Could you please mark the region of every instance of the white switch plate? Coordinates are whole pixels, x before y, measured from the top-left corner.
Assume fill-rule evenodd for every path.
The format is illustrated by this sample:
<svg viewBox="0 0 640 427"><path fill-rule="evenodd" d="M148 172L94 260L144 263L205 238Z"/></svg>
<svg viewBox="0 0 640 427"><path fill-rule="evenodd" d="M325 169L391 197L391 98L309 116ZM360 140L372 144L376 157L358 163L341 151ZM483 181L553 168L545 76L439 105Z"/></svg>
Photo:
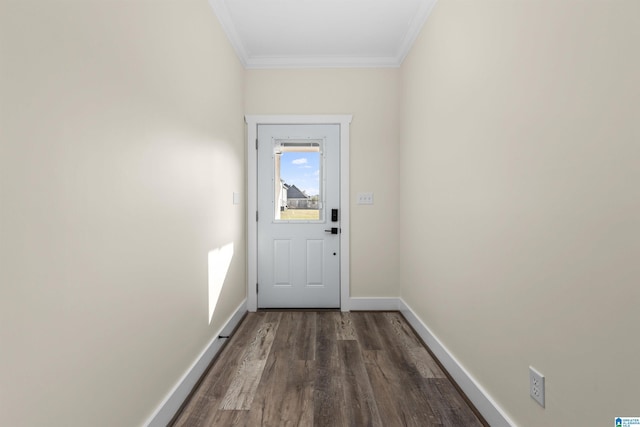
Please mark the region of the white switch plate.
<svg viewBox="0 0 640 427"><path fill-rule="evenodd" d="M357 204L363 205L365 204L369 205L373 205L374 203L374 197L372 192L363 192L357 194Z"/></svg>
<svg viewBox="0 0 640 427"><path fill-rule="evenodd" d="M240 203L240 193L236 192L233 192L233 204L235 205L239 205Z"/></svg>

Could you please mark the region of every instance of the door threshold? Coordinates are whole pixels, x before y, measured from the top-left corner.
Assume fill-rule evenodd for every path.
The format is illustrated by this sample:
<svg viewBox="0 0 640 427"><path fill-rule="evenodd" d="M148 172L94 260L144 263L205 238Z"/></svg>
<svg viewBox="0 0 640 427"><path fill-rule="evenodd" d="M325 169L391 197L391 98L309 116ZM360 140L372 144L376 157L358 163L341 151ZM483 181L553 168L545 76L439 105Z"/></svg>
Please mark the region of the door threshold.
<svg viewBox="0 0 640 427"><path fill-rule="evenodd" d="M257 311L260 312L340 312L340 308L258 308Z"/></svg>

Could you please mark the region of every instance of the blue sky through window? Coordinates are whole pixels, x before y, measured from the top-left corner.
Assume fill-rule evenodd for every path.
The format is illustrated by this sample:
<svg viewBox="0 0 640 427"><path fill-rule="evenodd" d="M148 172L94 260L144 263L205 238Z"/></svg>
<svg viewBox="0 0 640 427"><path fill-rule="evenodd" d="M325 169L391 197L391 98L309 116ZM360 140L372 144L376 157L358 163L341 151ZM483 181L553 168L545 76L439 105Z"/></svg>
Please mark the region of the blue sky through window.
<svg viewBox="0 0 640 427"><path fill-rule="evenodd" d="M320 152L283 152L281 156L280 165L280 172L281 178L286 183L290 185L294 185L301 190L305 191L308 196L312 196L319 195L320 181L319 171L320 161Z"/></svg>

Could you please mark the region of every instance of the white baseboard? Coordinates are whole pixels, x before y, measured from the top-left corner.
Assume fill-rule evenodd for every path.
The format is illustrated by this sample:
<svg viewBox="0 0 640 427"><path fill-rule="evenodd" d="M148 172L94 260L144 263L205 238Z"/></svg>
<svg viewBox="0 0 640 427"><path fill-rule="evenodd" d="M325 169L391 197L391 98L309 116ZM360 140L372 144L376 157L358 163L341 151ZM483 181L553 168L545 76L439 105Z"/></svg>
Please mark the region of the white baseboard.
<svg viewBox="0 0 640 427"><path fill-rule="evenodd" d="M235 328L241 320L247 311L247 303L246 298L237 308L220 330L214 337L195 361L165 398L155 411L144 424L144 426L151 427L163 427L167 426L177 412L213 359L217 354L226 340L217 338L221 335L229 335Z"/></svg>
<svg viewBox="0 0 640 427"><path fill-rule="evenodd" d="M398 300L398 308L407 321L414 329L441 363L488 423L493 427L515 427L516 425L483 388L448 350L443 344L419 318L405 301L400 298Z"/></svg>
<svg viewBox="0 0 640 427"><path fill-rule="evenodd" d="M349 311L394 311L399 310L399 299L396 297L387 298L379 297L366 298L360 297L351 297L349 300Z"/></svg>

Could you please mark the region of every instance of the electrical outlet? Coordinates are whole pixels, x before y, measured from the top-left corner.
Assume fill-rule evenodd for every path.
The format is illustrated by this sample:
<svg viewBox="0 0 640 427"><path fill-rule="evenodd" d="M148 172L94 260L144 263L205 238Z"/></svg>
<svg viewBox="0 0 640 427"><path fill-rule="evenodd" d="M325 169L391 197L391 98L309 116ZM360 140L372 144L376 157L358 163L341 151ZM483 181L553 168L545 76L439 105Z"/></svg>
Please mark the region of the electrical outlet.
<svg viewBox="0 0 640 427"><path fill-rule="evenodd" d="M530 387L530 393L531 397L535 400L544 408L545 406L545 377L540 373L532 367L530 365L529 369Z"/></svg>
<svg viewBox="0 0 640 427"><path fill-rule="evenodd" d="M367 192L365 193L358 193L357 196L357 204L364 205L362 204L367 204L372 205L373 203L373 193L371 192Z"/></svg>

